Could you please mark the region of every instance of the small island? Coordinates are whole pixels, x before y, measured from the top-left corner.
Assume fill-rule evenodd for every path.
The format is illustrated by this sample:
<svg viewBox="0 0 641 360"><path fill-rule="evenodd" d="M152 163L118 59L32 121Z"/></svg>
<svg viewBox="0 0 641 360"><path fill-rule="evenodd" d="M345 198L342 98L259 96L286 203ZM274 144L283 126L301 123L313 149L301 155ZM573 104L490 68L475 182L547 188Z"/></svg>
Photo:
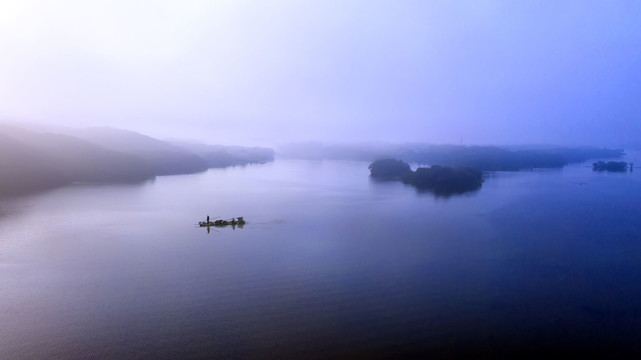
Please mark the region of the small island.
<svg viewBox="0 0 641 360"><path fill-rule="evenodd" d="M406 184L412 185L420 190L432 192L437 195L448 196L477 190L481 187L483 180L482 171L469 168L457 168L435 165L431 167L419 167L413 172L408 164L402 161L394 159L383 159L376 161L369 165L370 172L370 176L375 179L382 180L399 180Z"/></svg>
<svg viewBox="0 0 641 360"><path fill-rule="evenodd" d="M603 161L593 162L593 171L604 172L604 171L611 172L628 172L628 163L624 162L610 161L607 162ZM629 167L632 168L632 166Z"/></svg>
<svg viewBox="0 0 641 360"><path fill-rule="evenodd" d="M392 159L382 159L374 162L369 165L370 175L374 178L384 180L400 180L404 175L412 172L410 165L400 160Z"/></svg>

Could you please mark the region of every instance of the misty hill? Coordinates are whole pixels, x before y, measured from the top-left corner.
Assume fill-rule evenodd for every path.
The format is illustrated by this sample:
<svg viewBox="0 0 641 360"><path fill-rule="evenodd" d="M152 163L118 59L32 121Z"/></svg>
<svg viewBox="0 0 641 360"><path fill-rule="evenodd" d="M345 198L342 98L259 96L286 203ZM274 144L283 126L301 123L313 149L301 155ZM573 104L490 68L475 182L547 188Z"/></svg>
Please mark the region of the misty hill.
<svg viewBox="0 0 641 360"><path fill-rule="evenodd" d="M15 194L56 187L76 182L103 183L133 182L148 179L158 175L184 174L203 171L211 167L222 167L266 162L274 159L273 149L231 146L199 145L179 145L157 139L131 131L109 128L96 128L80 129L60 128L50 129L46 132L33 125L28 130L18 126L0 125L0 195Z"/></svg>
<svg viewBox="0 0 641 360"><path fill-rule="evenodd" d="M304 159L327 159L372 161L383 158L393 158L415 163L457 167L473 168L484 171L510 171L533 168L559 168L571 163L581 162L596 158L617 158L624 155L623 150L618 150L590 147L536 147L515 149L492 146L472 146L409 144L396 145L390 144L340 145L327 145L315 143L288 144L278 153L284 157Z"/></svg>
<svg viewBox="0 0 641 360"><path fill-rule="evenodd" d="M258 163L266 163L274 160L274 150L269 148L257 147L226 146L220 145L197 144L182 142L176 142L175 144L196 154L205 160L208 167L215 168L219 168L238 165L242 165Z"/></svg>
<svg viewBox="0 0 641 360"><path fill-rule="evenodd" d="M67 130L69 134L111 150L131 154L136 156L150 163L156 175L168 175L192 173L206 170L209 166L205 160L197 155L171 143L159 140L136 132L119 129L102 127L100 128L74 129Z"/></svg>
<svg viewBox="0 0 641 360"><path fill-rule="evenodd" d="M63 185L70 182L68 177L61 173L54 164L47 162L46 156L37 150L10 137L0 132L0 196L44 189Z"/></svg>
<svg viewBox="0 0 641 360"><path fill-rule="evenodd" d="M76 182L92 182L101 183L141 181L153 177L153 172L148 163L134 156L109 150L83 140L66 135L34 132L7 126L0 126L0 195L14 194L56 187Z"/></svg>

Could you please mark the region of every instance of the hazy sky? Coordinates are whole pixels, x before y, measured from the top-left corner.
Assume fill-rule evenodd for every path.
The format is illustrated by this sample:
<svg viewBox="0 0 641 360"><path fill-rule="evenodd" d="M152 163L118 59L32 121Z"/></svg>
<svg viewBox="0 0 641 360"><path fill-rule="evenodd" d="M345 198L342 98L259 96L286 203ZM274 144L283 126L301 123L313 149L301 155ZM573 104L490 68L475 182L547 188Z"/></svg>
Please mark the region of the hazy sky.
<svg viewBox="0 0 641 360"><path fill-rule="evenodd" d="M404 0L266 1L176 1L0 0L0 119L82 126L105 125L141 131L158 137L189 138L225 143L262 144L306 140L352 141L386 140L458 143L461 136L465 143L576 143L623 144L641 134L641 1L410 1Z"/></svg>

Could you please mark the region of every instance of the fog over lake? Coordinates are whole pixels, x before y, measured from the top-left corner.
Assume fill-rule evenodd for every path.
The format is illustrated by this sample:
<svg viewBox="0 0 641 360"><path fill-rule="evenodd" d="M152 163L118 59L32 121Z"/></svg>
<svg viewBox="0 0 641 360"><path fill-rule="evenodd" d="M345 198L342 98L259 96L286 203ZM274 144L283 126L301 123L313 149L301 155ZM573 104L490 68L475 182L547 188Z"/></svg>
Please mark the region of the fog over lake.
<svg viewBox="0 0 641 360"><path fill-rule="evenodd" d="M274 358L370 358L425 355L491 357L515 354L637 352L641 269L638 216L641 179L638 173L597 173L579 163L562 169L491 173L477 192L445 198L419 192L401 183L371 181L366 162L279 160L268 164L210 170L201 174L165 176L137 185L76 185L0 202L0 346L0 357L8 359L57 358L177 358L214 357L237 358L256 356ZM248 223L242 228L198 228L205 216L244 216Z"/></svg>
<svg viewBox="0 0 641 360"><path fill-rule="evenodd" d="M373 141L484 144L553 144L614 146L641 145L636 134L640 133L641 62L641 2L629 1L588 2L579 0L557 2L488 0L470 1L309 0L302 2L275 0L264 2L229 0L138 1L116 0L106 2L23 0L0 4L0 120L72 126L109 126L133 130L161 138L184 138L225 145L272 146L294 141L329 141L350 142Z"/></svg>
<svg viewBox="0 0 641 360"><path fill-rule="evenodd" d="M0 0L0 360L67 359L402 359L641 358L641 1L435 0L179 0Z"/></svg>

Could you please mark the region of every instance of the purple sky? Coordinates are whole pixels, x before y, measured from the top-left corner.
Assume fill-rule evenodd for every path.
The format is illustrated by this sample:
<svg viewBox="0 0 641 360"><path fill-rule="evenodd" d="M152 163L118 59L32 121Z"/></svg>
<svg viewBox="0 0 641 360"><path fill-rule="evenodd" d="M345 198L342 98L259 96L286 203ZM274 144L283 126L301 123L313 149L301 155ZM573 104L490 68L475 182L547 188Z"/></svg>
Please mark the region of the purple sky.
<svg viewBox="0 0 641 360"><path fill-rule="evenodd" d="M229 144L272 144L290 141L415 141L449 143L485 144L550 143L625 145L641 134L641 1L619 1L359 1L190 1L51 1L11 0L0 3L0 119L74 126L111 126L135 130L163 138L189 138Z"/></svg>

